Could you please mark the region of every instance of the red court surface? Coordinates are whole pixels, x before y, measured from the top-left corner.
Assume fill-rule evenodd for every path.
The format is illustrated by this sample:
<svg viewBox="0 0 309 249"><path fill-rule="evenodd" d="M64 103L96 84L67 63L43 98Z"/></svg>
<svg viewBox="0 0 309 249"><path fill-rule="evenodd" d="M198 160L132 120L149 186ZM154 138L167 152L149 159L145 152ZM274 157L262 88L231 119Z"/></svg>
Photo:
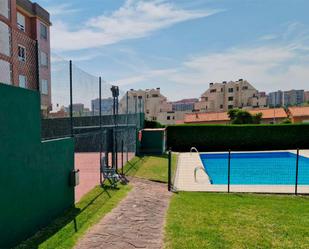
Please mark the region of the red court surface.
<svg viewBox="0 0 309 249"><path fill-rule="evenodd" d="M79 169L79 185L75 187L75 202L77 202L87 193L96 186L100 184L100 153L94 152L96 153L75 153L75 170ZM122 162L121 153L118 153L118 168L121 169ZM128 160L130 160L134 157L134 153L128 153ZM124 162L125 166L127 156L125 152L123 156ZM111 155L110 153L109 158L111 162Z"/></svg>

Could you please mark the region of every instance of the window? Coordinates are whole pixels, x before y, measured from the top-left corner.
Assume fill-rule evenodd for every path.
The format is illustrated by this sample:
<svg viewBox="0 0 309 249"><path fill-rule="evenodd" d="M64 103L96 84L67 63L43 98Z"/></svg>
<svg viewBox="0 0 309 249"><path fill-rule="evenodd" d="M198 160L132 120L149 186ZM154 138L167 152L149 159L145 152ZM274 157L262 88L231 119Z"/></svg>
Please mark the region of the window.
<svg viewBox="0 0 309 249"><path fill-rule="evenodd" d="M243 85L242 90L248 90L248 86L244 86Z"/></svg>
<svg viewBox="0 0 309 249"><path fill-rule="evenodd" d="M7 18L9 18L10 14L9 1L10 0L1 0L0 3L0 14Z"/></svg>
<svg viewBox="0 0 309 249"><path fill-rule="evenodd" d="M18 12L17 13L17 25L19 30L24 31L26 30L25 21L25 16Z"/></svg>
<svg viewBox="0 0 309 249"><path fill-rule="evenodd" d="M229 98L228 96L228 101L233 101L233 97L231 95Z"/></svg>
<svg viewBox="0 0 309 249"><path fill-rule="evenodd" d="M26 88L27 82L26 76L22 75L19 75L19 87Z"/></svg>
<svg viewBox="0 0 309 249"><path fill-rule="evenodd" d="M167 120L170 120L170 116L167 116Z"/></svg>
<svg viewBox="0 0 309 249"><path fill-rule="evenodd" d="M47 53L43 52L40 53L40 59L42 67L43 66L48 67L48 57Z"/></svg>
<svg viewBox="0 0 309 249"><path fill-rule="evenodd" d="M6 55L6 56L10 56L11 54L11 46L10 41L11 31L8 25L3 22L0 21L0 53Z"/></svg>
<svg viewBox="0 0 309 249"><path fill-rule="evenodd" d="M233 105L228 105L228 109L233 109Z"/></svg>
<svg viewBox="0 0 309 249"><path fill-rule="evenodd" d="M42 79L41 82L41 93L45 95L48 95L48 81L44 79Z"/></svg>
<svg viewBox="0 0 309 249"><path fill-rule="evenodd" d="M223 92L223 88L221 88L221 92Z"/></svg>
<svg viewBox="0 0 309 249"><path fill-rule="evenodd" d="M216 89L212 89L211 88L210 93L215 93L216 91Z"/></svg>
<svg viewBox="0 0 309 249"><path fill-rule="evenodd" d="M0 59L0 67L1 71L0 76L0 82L3 83L7 84L11 84L11 64L8 62Z"/></svg>
<svg viewBox="0 0 309 249"><path fill-rule="evenodd" d="M24 46L18 45L18 55L19 61L24 62L26 61L26 48Z"/></svg>
<svg viewBox="0 0 309 249"><path fill-rule="evenodd" d="M40 25L40 37L43 39L47 40L48 35L48 31L47 26L42 23Z"/></svg>
<svg viewBox="0 0 309 249"><path fill-rule="evenodd" d="M221 109L223 109L223 105L221 103L220 108Z"/></svg>
<svg viewBox="0 0 309 249"><path fill-rule="evenodd" d="M234 89L233 88L229 88L228 91L229 93L233 93L234 91Z"/></svg>
<svg viewBox="0 0 309 249"><path fill-rule="evenodd" d="M237 87L236 90L239 91L239 87Z"/></svg>
<svg viewBox="0 0 309 249"><path fill-rule="evenodd" d="M205 97L205 101L208 101L208 97Z"/></svg>
<svg viewBox="0 0 309 249"><path fill-rule="evenodd" d="M155 98L160 96L157 94L153 94L152 97Z"/></svg>

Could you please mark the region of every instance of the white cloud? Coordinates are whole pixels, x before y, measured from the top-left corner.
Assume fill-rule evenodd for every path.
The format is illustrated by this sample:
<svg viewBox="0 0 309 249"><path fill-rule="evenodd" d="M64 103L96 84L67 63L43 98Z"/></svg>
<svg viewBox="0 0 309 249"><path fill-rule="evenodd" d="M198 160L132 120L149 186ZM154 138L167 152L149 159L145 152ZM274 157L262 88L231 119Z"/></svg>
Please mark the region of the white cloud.
<svg viewBox="0 0 309 249"><path fill-rule="evenodd" d="M165 1L151 0L153 1L143 1L127 0L123 6L109 15L102 15L91 19L86 22L81 29L76 30L72 30L67 24L60 21L56 21L53 26L52 47L59 50L75 50L98 47L119 42L125 40L144 37L160 29L166 28L178 23L190 20L206 17L220 12L222 10L187 10L179 8L172 4Z"/></svg>
<svg viewBox="0 0 309 249"><path fill-rule="evenodd" d="M228 49L219 53L214 53L206 55L202 55L189 58L180 67L166 70L160 70L161 74L156 74L157 70L151 70L145 73L140 72L139 78L130 77L129 82L125 79L121 79L122 84L129 84L132 88L133 83L137 84L141 82L154 82L165 90L166 95L175 100L176 99L187 97L197 97L207 89L209 82L219 82L233 80L237 80L241 78L248 80L261 91L274 91L279 89L286 90L294 88L305 89L309 90L309 65L308 54L299 52L298 49L292 48L288 45L274 46L269 45L258 47L247 47ZM182 87L186 85L186 91L177 91L178 86Z"/></svg>
<svg viewBox="0 0 309 249"><path fill-rule="evenodd" d="M56 16L72 14L80 11L80 9L73 8L71 5L72 4L65 3L63 4L61 4L47 7L48 11L52 17Z"/></svg>

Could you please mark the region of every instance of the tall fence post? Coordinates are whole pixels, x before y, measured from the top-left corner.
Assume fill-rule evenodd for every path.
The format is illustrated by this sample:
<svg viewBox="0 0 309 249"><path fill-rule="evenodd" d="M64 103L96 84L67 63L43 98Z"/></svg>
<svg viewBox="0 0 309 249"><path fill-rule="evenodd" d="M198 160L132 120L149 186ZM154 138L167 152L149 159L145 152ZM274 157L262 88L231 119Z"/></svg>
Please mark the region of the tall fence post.
<svg viewBox="0 0 309 249"><path fill-rule="evenodd" d="M102 122L102 101L101 103L102 99L102 80L100 76L99 79L99 118L100 134L100 168L102 167L101 163L102 161L103 145L103 139ZM94 107L93 110L94 112Z"/></svg>
<svg viewBox="0 0 309 249"><path fill-rule="evenodd" d="M70 60L69 65L69 69L70 85L70 121L71 137L75 136L74 135L73 126L73 75L72 64L72 60Z"/></svg>
<svg viewBox="0 0 309 249"><path fill-rule="evenodd" d="M230 173L231 159L231 150L229 150L228 157L228 193L230 193Z"/></svg>
<svg viewBox="0 0 309 249"><path fill-rule="evenodd" d="M298 181L299 165L299 149L297 149L296 164L296 172L295 187L295 195L299 194L298 193Z"/></svg>
<svg viewBox="0 0 309 249"><path fill-rule="evenodd" d="M121 144L121 160L122 164L121 162L122 166L122 170L121 171L123 176L124 174L124 142L122 139Z"/></svg>
<svg viewBox="0 0 309 249"><path fill-rule="evenodd" d="M171 175L172 158L172 154L171 147L168 152L168 191L170 192L172 188Z"/></svg>
<svg viewBox="0 0 309 249"><path fill-rule="evenodd" d="M129 115L128 117L129 113L129 93L127 90L126 97L126 126L127 124L126 130L127 134L126 139L126 161L129 161L129 130L128 126L129 122Z"/></svg>

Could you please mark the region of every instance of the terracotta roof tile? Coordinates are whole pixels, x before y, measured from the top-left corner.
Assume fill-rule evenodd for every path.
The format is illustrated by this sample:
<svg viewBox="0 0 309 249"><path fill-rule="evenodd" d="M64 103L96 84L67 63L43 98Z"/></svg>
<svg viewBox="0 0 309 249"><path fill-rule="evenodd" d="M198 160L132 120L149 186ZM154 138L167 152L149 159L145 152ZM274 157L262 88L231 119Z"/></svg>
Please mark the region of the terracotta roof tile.
<svg viewBox="0 0 309 249"><path fill-rule="evenodd" d="M184 122L187 123L193 123L212 122L217 122L215 121L222 122L227 122L230 120L228 116L227 112L213 112L211 113L195 113L185 114L184 118ZM261 109L247 110L253 115L258 113L262 113L263 114L262 119L281 118L285 118L288 116L284 109L282 108L275 108L273 109Z"/></svg>
<svg viewBox="0 0 309 249"><path fill-rule="evenodd" d="M185 114L184 121L185 123L198 122L204 122L223 121L228 121L230 120L227 114L227 112L217 112L215 113L199 113L189 114Z"/></svg>
<svg viewBox="0 0 309 249"><path fill-rule="evenodd" d="M309 116L309 107L290 107L289 110L290 114L294 117L307 116Z"/></svg>
<svg viewBox="0 0 309 249"><path fill-rule="evenodd" d="M284 109L285 108L274 108L272 109L261 109L247 110L253 115L258 113L262 113L263 114L262 119L270 119L275 117L276 118L286 118L288 116Z"/></svg>

